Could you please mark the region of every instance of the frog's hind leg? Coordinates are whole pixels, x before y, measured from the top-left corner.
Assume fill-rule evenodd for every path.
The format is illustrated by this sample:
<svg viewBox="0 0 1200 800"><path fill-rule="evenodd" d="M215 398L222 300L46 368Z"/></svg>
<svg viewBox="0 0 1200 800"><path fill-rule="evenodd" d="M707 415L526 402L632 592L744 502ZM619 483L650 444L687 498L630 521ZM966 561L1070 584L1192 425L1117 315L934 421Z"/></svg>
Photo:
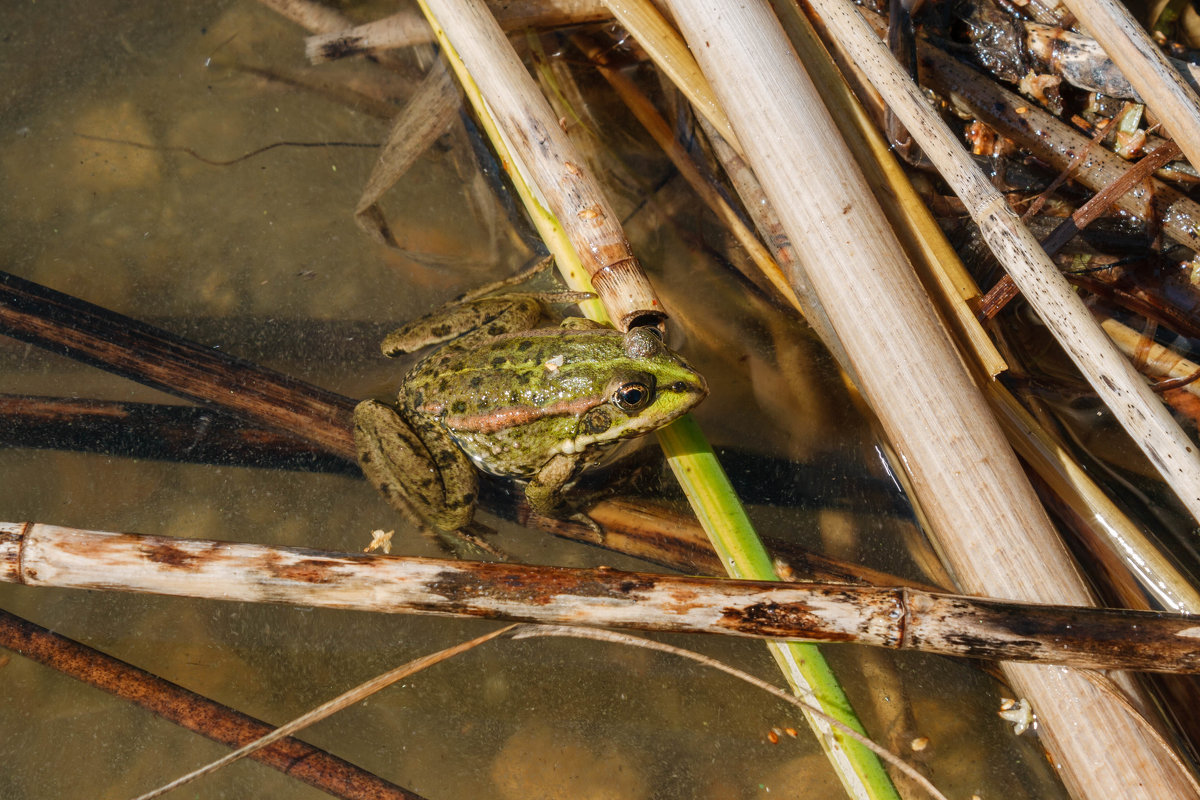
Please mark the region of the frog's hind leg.
<svg viewBox="0 0 1200 800"><path fill-rule="evenodd" d="M449 463L444 449L436 445L433 453L419 435L389 406L373 400L365 400L354 411L356 445L360 465L367 480L377 488L393 508L425 530L432 526L443 531L457 530L471 522L476 486L476 477L468 462L459 454L460 463Z"/></svg>

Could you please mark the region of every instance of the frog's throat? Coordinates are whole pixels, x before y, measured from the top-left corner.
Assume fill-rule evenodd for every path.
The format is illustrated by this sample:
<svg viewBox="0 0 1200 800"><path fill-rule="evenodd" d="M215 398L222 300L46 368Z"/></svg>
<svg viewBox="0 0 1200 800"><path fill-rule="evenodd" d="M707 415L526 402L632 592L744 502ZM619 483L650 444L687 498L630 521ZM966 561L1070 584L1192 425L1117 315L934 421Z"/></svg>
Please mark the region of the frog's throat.
<svg viewBox="0 0 1200 800"><path fill-rule="evenodd" d="M578 416L606 401L604 397L585 397L568 400L563 400L543 407L523 406L513 406L499 409L485 413L468 415L449 415L442 418L443 425L453 430L468 431L487 434L523 425L551 416ZM445 403L427 403L420 407L421 411L434 415L440 414L445 408Z"/></svg>

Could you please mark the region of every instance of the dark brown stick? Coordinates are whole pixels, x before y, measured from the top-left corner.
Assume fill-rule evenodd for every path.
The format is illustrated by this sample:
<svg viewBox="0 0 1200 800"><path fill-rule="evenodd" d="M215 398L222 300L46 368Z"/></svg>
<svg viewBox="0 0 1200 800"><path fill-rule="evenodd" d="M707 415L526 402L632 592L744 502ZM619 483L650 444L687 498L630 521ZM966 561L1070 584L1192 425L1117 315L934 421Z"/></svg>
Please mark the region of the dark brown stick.
<svg viewBox="0 0 1200 800"><path fill-rule="evenodd" d="M927 592L910 588L788 583L683 577L600 569L579 569L387 556L351 556L306 549L80 530L47 525L0 523L0 581L64 588L111 590L393 613L419 613L519 621L824 642L845 642L958 656L1067 665L1082 668L1200 673L1200 627L1192 617L1162 613L1029 604Z"/></svg>
<svg viewBox="0 0 1200 800"><path fill-rule="evenodd" d="M122 661L0 610L0 645L25 657L138 705L180 726L230 747L240 747L274 730L273 726L220 704ZM337 797L349 800L422 800L419 795L382 779L326 752L294 738L288 738L252 754L251 758Z"/></svg>
<svg viewBox="0 0 1200 800"><path fill-rule="evenodd" d="M333 455L304 438L275 429L256 426L216 408L48 397L0 395L0 446L73 450L147 459L360 475L358 465L351 460Z"/></svg>
<svg viewBox="0 0 1200 800"><path fill-rule="evenodd" d="M0 332L196 402L218 405L247 418L311 440L333 454L354 460L355 452L349 419L355 401L197 344L157 328L0 271Z"/></svg>

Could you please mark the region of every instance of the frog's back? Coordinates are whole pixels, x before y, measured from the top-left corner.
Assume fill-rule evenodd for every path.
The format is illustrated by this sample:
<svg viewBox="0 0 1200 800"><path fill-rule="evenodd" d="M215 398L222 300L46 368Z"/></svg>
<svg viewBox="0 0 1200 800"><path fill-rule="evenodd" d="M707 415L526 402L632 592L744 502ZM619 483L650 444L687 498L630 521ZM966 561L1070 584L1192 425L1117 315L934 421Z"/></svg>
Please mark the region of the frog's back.
<svg viewBox="0 0 1200 800"><path fill-rule="evenodd" d="M609 329L583 330L546 329L499 336L466 349L446 347L419 363L405 383L404 402L412 416L436 419L481 469L500 475L528 476L537 471L564 441L574 436L581 416L604 401L614 362L622 358L622 334Z"/></svg>

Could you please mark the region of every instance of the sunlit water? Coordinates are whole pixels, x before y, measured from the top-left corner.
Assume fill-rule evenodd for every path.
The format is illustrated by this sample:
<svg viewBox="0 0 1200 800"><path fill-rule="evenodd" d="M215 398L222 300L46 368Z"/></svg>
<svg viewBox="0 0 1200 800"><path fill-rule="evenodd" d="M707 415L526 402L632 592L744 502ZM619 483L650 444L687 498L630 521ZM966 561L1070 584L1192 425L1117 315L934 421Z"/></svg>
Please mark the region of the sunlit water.
<svg viewBox="0 0 1200 800"><path fill-rule="evenodd" d="M211 166L173 148L189 148L212 160L228 160L273 142L379 143L387 121L245 70L251 66L405 97L423 62L417 55L399 77L362 62L306 70L300 29L253 4L36 3L0 10L0 249L5 270L351 396L387 396L403 371L378 355L377 333L481 282L512 272L530 259L481 172L461 126L446 135L388 196L384 206L403 251L376 246L353 222L352 212L376 153L359 147L279 148L230 166ZM833 774L796 712L720 675L659 655L592 643L541 640L492 644L421 674L305 732L303 738L426 797L721 798L838 796ZM773 489L788 502L751 511L762 532L918 579L922 553L913 524L853 487L889 483L867 424L854 414L836 373L803 327L756 301L720 266L729 242L627 116L617 116L605 139L617 205L673 313L683 348L707 376L713 393L696 415L713 442L823 472L817 484L785 480ZM4 586L0 606L262 719L278 724L388 667L490 630L490 623ZM363 481L344 476L174 463L56 451L0 450L0 520L360 551L373 529L398 527L397 552L437 556L434 545L411 534ZM0 798L129 797L222 754L221 747L16 655L5 653L0 691ZM995 714L1001 690L969 663L843 647L828 651L870 731L956 797L1062 797L1033 738L1017 738ZM178 403L165 395L8 339L0 339L0 392ZM643 562L487 519L501 529L498 543L520 561L649 569ZM257 764L241 763L184 790L179 796L299 798L325 796ZM700 649L781 683L760 643L671 638L674 643ZM734 483L755 489L762 475L750 467L731 470ZM612 102L585 72L580 79L602 107ZM799 729L799 737L768 743L772 727Z"/></svg>

